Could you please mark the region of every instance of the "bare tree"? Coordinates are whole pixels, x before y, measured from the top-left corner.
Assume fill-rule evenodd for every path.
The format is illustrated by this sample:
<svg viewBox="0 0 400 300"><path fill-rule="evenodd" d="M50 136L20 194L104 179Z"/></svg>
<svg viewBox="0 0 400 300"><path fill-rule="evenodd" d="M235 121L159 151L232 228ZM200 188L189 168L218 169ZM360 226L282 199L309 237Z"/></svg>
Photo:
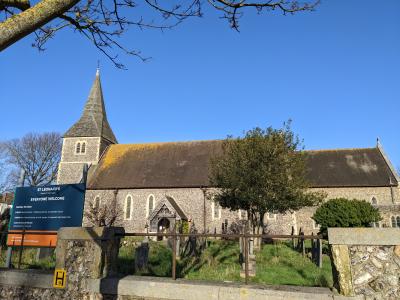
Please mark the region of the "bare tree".
<svg viewBox="0 0 400 300"><path fill-rule="evenodd" d="M113 226L119 220L122 215L122 211L119 209L116 198L115 194L112 201L102 202L100 198L96 197L95 199L90 201L85 205L84 216L89 225L94 226L104 227Z"/></svg>
<svg viewBox="0 0 400 300"><path fill-rule="evenodd" d="M52 183L56 178L58 164L60 160L61 148L61 136L57 133L46 133L40 134L30 133L19 139L15 139L1 143L1 147L5 153L5 162L7 163L8 175L6 179L8 185L14 187L17 183L19 175L19 170L22 169L25 171L25 179L27 184L33 186L44 185Z"/></svg>
<svg viewBox="0 0 400 300"><path fill-rule="evenodd" d="M187 1L177 0L168 1L164 0L145 0L140 2L133 0L42 0L33 5L30 0L0 0L0 52L19 40L32 33L36 34L33 46L40 50L44 50L44 44L60 30L66 28L71 28L88 39L119 68L125 67L117 61L117 55L114 49L127 54L133 55L145 60L139 51L133 51L126 48L119 42L119 38L131 26L141 29L156 29L163 30L173 28L189 17L202 17L204 3L207 3L220 12L222 17L228 20L231 27L236 30L240 29L238 21L242 16L245 9L250 8L256 9L259 14L263 11L277 10L285 14L292 14L302 11L312 11L320 0L299 1L295 0L257 0L253 2L249 0L191 0Z"/></svg>
<svg viewBox="0 0 400 300"><path fill-rule="evenodd" d="M2 144L0 142L0 194L2 194L7 191L8 191L7 177L6 172L7 174L6 161L6 152Z"/></svg>

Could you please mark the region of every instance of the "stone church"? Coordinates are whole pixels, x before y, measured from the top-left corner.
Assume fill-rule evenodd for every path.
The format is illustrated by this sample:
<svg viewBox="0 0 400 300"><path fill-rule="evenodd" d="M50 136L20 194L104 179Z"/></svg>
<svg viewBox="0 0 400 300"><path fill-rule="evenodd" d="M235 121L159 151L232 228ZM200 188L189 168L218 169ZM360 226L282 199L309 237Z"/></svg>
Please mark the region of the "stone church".
<svg viewBox="0 0 400 300"><path fill-rule="evenodd" d="M177 220L187 220L194 223L200 233L204 230L220 232L224 222L229 224L246 217L246 212L224 210L207 195L214 190L208 179L208 166L210 157L220 151L222 142L218 140L136 144L118 144L107 118L98 70L80 119L64 134L61 160L57 180L58 184L75 183L80 182L85 164L89 167L87 181L85 208L91 205L107 205L107 203L117 203L120 212L117 225L123 225L127 231L136 232L165 230L172 227ZM325 191L328 199L340 197L362 199L370 202L382 211L383 220L374 226L400 227L400 200L399 177L379 143L373 148L307 151L308 177L312 190ZM311 218L316 208L311 206L292 213L282 214L269 213L266 217L267 232L289 234L293 226L297 233L300 228L306 233L317 232L318 228ZM89 221L84 219L84 225L90 225Z"/></svg>

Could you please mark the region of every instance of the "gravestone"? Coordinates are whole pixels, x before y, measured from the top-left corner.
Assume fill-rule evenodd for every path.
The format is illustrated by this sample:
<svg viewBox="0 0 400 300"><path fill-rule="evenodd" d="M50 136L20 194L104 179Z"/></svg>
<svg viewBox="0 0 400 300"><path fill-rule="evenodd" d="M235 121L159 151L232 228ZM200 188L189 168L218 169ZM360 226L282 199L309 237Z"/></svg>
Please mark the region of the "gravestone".
<svg viewBox="0 0 400 300"><path fill-rule="evenodd" d="M138 246L135 252L135 271L147 271L148 264L149 250L149 244L147 239L146 237L139 247Z"/></svg>
<svg viewBox="0 0 400 300"><path fill-rule="evenodd" d="M248 238L246 239L241 237L239 239L240 251L240 255L239 259L241 266L240 276L243 278L245 277L245 261L246 257L245 250L245 241L247 240L248 260L248 276L251 277L255 277L256 275L256 258L254 252L254 238ZM248 232L247 226L245 230L244 228L240 231L244 232Z"/></svg>
<svg viewBox="0 0 400 300"><path fill-rule="evenodd" d="M54 253L54 248L38 248L37 251L36 257L36 261L42 260L43 259L50 258Z"/></svg>

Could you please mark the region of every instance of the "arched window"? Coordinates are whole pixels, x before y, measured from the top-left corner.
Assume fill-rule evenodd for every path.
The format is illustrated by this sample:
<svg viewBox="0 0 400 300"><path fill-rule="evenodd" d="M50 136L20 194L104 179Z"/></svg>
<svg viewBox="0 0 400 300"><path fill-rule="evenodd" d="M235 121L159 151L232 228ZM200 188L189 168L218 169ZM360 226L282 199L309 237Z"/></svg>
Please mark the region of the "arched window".
<svg viewBox="0 0 400 300"><path fill-rule="evenodd" d="M397 227L396 221L396 217L394 216L392 216L391 219L391 224L393 228Z"/></svg>
<svg viewBox="0 0 400 300"><path fill-rule="evenodd" d="M96 196L93 203L93 208L98 209L100 206L100 196Z"/></svg>
<svg viewBox="0 0 400 300"><path fill-rule="evenodd" d="M212 204L211 209L212 207L212 218L213 220L217 220L221 218L221 208L219 204L213 201Z"/></svg>
<svg viewBox="0 0 400 300"><path fill-rule="evenodd" d="M319 229L320 229L320 225L314 220L312 218L312 226L314 230Z"/></svg>
<svg viewBox="0 0 400 300"><path fill-rule="evenodd" d="M86 142L82 142L81 149L81 153L84 154L86 150Z"/></svg>
<svg viewBox="0 0 400 300"><path fill-rule="evenodd" d="M76 145L76 154L79 154L81 151L81 144L79 141Z"/></svg>
<svg viewBox="0 0 400 300"><path fill-rule="evenodd" d="M147 209L148 207L148 214L146 215L150 215L154 208L154 197L153 195L149 195L148 198L148 204Z"/></svg>
<svg viewBox="0 0 400 300"><path fill-rule="evenodd" d="M129 195L128 195L125 200L125 220L130 220L131 218L132 201L132 197Z"/></svg>
<svg viewBox="0 0 400 300"><path fill-rule="evenodd" d="M372 197L371 201L372 205L377 205L378 203L376 198L374 197Z"/></svg>

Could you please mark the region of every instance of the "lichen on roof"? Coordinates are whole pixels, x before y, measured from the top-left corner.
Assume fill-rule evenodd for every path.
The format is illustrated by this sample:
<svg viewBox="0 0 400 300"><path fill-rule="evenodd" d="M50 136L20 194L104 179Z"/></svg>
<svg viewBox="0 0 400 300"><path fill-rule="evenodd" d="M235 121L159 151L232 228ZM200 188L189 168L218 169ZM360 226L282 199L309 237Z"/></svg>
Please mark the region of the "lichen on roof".
<svg viewBox="0 0 400 300"><path fill-rule="evenodd" d="M101 167L104 169L108 168L122 160L123 157L128 153L132 151L142 150L147 149L155 148L161 145L163 143L154 143L150 144L122 144L110 145L102 161Z"/></svg>
<svg viewBox="0 0 400 300"><path fill-rule="evenodd" d="M209 178L209 168L210 158L221 153L222 149L222 141L213 140L209 141L175 142L119 145L111 145L99 163L98 168L89 183L88 189L126 188L165 188L188 187L205 187L210 185ZM306 151L307 177L312 187L367 187L397 185L398 183L388 167L378 148L362 148L360 149L342 149L319 151Z"/></svg>

